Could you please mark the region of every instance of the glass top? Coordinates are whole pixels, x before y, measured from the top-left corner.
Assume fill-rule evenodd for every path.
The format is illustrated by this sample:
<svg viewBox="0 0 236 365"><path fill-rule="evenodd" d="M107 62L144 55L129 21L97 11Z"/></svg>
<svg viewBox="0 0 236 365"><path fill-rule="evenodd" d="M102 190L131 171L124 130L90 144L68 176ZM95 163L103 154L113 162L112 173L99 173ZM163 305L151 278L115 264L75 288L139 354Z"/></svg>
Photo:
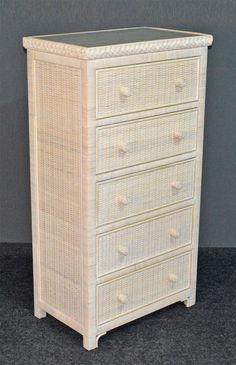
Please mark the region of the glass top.
<svg viewBox="0 0 236 365"><path fill-rule="evenodd" d="M197 34L192 33L175 31L145 27L139 27L141 28L119 29L100 31L85 32L79 33L68 33L55 35L39 36L36 38L47 40L85 47L95 47L113 45L129 43L138 42L158 40L196 36Z"/></svg>

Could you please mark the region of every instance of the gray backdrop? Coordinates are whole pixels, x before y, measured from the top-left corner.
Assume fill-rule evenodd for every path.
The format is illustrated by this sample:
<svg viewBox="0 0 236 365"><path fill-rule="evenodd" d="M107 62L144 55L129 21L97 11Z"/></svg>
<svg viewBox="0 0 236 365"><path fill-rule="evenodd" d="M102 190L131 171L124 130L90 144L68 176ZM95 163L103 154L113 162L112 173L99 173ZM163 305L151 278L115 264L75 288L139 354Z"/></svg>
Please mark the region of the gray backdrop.
<svg viewBox="0 0 236 365"><path fill-rule="evenodd" d="M208 78L206 108L205 146L200 235L200 245L205 246L236 246L236 133L236 20L236 0L93 0L77 1L73 0L0 0L0 242L31 242L30 204L27 105L26 56L21 44L23 36L67 32L147 25L211 33L214 37L213 47L209 49Z"/></svg>

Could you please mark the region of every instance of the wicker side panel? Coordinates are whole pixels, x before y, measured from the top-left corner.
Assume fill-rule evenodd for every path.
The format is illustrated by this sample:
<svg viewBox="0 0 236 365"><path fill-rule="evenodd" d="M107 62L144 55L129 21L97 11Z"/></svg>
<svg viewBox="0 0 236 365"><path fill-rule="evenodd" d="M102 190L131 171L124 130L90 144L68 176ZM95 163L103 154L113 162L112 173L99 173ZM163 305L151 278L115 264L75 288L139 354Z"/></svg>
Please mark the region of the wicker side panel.
<svg viewBox="0 0 236 365"><path fill-rule="evenodd" d="M82 175L82 130L81 107L81 72L79 68L56 64L35 59L36 99L37 141L39 201L40 264L41 276L41 299L45 302L68 316L81 323L83 318L82 305L82 270L83 266L81 234L82 224L82 201L81 197Z"/></svg>
<svg viewBox="0 0 236 365"><path fill-rule="evenodd" d="M100 225L112 222L129 216L138 214L150 210L173 204L193 197L194 193L194 183L195 159L171 165L161 168L157 168L143 172L129 175L125 177L114 179L97 184L97 224Z"/></svg>
<svg viewBox="0 0 236 365"><path fill-rule="evenodd" d="M179 113L166 115L161 117L156 117L139 121L133 121L128 123L99 128L97 130L97 170L99 173L157 160L189 152L196 149L197 131L197 110L190 110Z"/></svg>
<svg viewBox="0 0 236 365"><path fill-rule="evenodd" d="M150 219L98 236L97 245L98 243L98 276L104 275L116 270L118 270L141 261L173 250L191 244L192 236L193 208L191 207L167 215Z"/></svg>
<svg viewBox="0 0 236 365"><path fill-rule="evenodd" d="M98 320L98 324L101 324L112 319L146 305L188 288L190 285L190 270L191 256L189 253L184 255L176 257L167 261L149 267L141 270L134 273L98 286L98 290L97 294L98 300L97 304Z"/></svg>
<svg viewBox="0 0 236 365"><path fill-rule="evenodd" d="M190 58L175 60L154 62L136 65L101 69L97 71L97 84L96 88L97 100L97 104L96 108L97 114L97 118L101 118L144 110L194 101L198 99L199 65L199 57L194 58Z"/></svg>

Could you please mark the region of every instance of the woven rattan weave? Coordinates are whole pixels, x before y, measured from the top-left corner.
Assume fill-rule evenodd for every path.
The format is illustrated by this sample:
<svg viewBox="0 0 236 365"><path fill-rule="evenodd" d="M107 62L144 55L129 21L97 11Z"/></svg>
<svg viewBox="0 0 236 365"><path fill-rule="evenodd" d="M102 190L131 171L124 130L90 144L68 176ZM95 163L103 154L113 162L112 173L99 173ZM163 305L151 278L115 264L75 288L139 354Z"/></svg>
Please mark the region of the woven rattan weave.
<svg viewBox="0 0 236 365"><path fill-rule="evenodd" d="M28 67L31 185L35 316L42 319L47 312L83 335L84 347L89 350L97 347L99 337L114 328L178 301L183 301L189 307L195 303L202 160L207 54L207 48L212 42L212 36L203 34L154 28L138 28L32 37L25 37L22 42L27 49Z"/></svg>

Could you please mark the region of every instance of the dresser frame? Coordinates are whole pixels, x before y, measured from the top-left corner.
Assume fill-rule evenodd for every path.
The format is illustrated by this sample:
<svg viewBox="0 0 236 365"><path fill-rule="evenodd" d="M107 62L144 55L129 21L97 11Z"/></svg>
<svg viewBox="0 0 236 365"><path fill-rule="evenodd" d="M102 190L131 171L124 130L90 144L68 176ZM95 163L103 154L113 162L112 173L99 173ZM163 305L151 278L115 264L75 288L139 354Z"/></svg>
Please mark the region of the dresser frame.
<svg viewBox="0 0 236 365"><path fill-rule="evenodd" d="M34 279L34 300L35 316L42 319L48 313L83 335L84 347L89 350L97 347L98 339L109 330L176 302L181 301L188 307L195 305L196 295L197 264L201 184L204 118L207 54L207 44L202 47L171 50L165 50L141 54L123 55L100 59L79 59L69 53L64 55L51 53L46 50L34 49L31 39L31 48L25 37L28 50L29 125L30 129L30 154L32 214ZM75 320L58 308L54 307L42 300L41 289L40 238L39 204L40 198L38 151L37 120L37 97L35 89L35 64L37 60L81 69L81 89L82 95L80 107L81 111L82 150L81 167L82 174L80 192L83 215L83 220L81 224L81 240L77 242L82 254L82 308L83 318L81 322ZM126 65L132 65L187 57L200 57L199 90L199 100L184 104L175 105L101 119L96 119L96 70L101 68L115 67ZM96 174L96 128L102 126L160 115L185 110L198 107L197 149L193 152L164 159L104 173ZM105 180L141 171L148 168L158 167L192 158L196 158L195 193L195 198L156 210L146 212L123 220L101 226L96 228L96 183ZM97 278L96 249L96 235L144 220L193 205L194 205L194 217L192 243L191 247L177 249L174 255L170 252ZM96 289L97 285L148 266L189 251L190 248L192 257L191 272L191 283L189 288L185 290L150 304L98 326L96 320L97 316Z"/></svg>

